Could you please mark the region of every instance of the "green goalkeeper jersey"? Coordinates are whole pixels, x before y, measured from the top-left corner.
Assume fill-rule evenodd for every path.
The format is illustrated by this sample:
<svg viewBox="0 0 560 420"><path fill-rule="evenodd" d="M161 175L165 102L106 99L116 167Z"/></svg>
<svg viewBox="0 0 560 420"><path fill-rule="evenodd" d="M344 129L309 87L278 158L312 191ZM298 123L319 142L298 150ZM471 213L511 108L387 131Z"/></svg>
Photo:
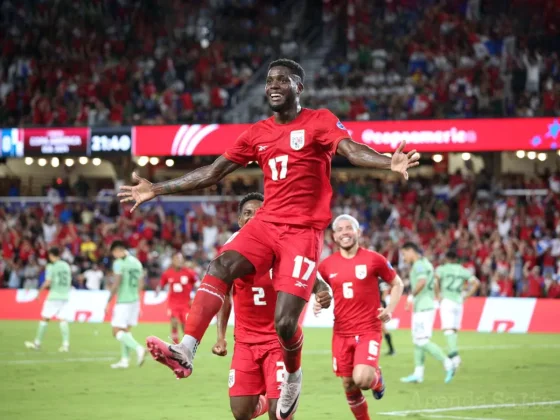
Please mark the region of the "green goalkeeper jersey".
<svg viewBox="0 0 560 420"><path fill-rule="evenodd" d="M47 265L45 278L50 281L50 288L47 300L68 301L72 283L72 278L70 265L66 262L62 260L59 260L55 262Z"/></svg>
<svg viewBox="0 0 560 420"><path fill-rule="evenodd" d="M125 258L117 260L113 263L113 270L114 274L122 276L119 288L117 292L117 303L131 303L139 301L139 282L142 281L143 269L141 262L136 258L131 255L127 255Z"/></svg>
<svg viewBox="0 0 560 420"><path fill-rule="evenodd" d="M439 279L440 285L440 290L442 298L448 299L457 303L463 303L463 292L465 283L473 277L472 273L467 269L461 265L456 263L448 263L440 266L436 269L436 274Z"/></svg>
<svg viewBox="0 0 560 420"><path fill-rule="evenodd" d="M414 290L419 282L423 279L425 279L426 283L419 293L414 298L414 312L417 312L435 309L434 274L434 269L432 264L424 257L422 257L413 264L411 270L410 275L411 289Z"/></svg>

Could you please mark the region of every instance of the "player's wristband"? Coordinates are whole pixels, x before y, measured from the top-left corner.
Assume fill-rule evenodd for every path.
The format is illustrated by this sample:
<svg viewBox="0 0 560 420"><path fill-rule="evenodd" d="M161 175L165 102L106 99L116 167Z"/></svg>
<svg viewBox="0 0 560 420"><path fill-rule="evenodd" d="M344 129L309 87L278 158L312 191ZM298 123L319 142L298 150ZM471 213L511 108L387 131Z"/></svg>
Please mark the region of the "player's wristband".
<svg viewBox="0 0 560 420"><path fill-rule="evenodd" d="M408 303L413 303L414 299L414 296L411 294L409 294L407 300Z"/></svg>

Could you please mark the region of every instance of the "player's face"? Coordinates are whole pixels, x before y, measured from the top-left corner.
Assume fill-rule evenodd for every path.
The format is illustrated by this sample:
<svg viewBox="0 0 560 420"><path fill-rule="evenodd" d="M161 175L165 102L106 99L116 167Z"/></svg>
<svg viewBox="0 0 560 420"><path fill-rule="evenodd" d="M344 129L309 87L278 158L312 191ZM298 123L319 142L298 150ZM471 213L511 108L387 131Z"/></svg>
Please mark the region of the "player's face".
<svg viewBox="0 0 560 420"><path fill-rule="evenodd" d="M120 259L124 257L124 251L121 249L117 248L112 251L112 255L114 259Z"/></svg>
<svg viewBox="0 0 560 420"><path fill-rule="evenodd" d="M262 207L263 203L259 200L250 200L244 204L241 213L238 218L238 223L241 228L250 220L254 217L258 209Z"/></svg>
<svg viewBox="0 0 560 420"><path fill-rule="evenodd" d="M401 252L405 263L407 264L411 264L413 261L414 255L414 251L411 249L402 249Z"/></svg>
<svg viewBox="0 0 560 420"><path fill-rule="evenodd" d="M268 72L266 81L265 90L269 105L272 111L277 112L281 112L289 109L295 106L297 94L301 92L302 87L301 82L298 76L292 74L290 69L282 66L274 67Z"/></svg>
<svg viewBox="0 0 560 420"><path fill-rule="evenodd" d="M335 243L341 248L345 250L349 250L357 244L359 236L359 231L355 229L354 225L348 220L340 220L336 225L333 235Z"/></svg>
<svg viewBox="0 0 560 420"><path fill-rule="evenodd" d="M182 255L178 253L174 255L172 259L172 264L175 269L177 269L181 268L184 264L184 260Z"/></svg>
<svg viewBox="0 0 560 420"><path fill-rule="evenodd" d="M56 257L51 254L48 254L48 258L50 263L54 263L56 258Z"/></svg>

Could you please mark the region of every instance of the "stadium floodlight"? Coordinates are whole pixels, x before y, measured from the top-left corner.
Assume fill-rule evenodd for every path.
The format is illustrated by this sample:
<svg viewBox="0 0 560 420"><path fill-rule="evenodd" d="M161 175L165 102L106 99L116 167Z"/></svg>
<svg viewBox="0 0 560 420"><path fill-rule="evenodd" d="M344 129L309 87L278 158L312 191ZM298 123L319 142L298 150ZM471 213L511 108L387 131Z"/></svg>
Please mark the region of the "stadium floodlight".
<svg viewBox="0 0 560 420"><path fill-rule="evenodd" d="M79 159L79 163L83 165L86 165L88 162L89 161L87 157L80 157Z"/></svg>
<svg viewBox="0 0 560 420"><path fill-rule="evenodd" d="M40 158L38 161L39 166L43 166L42 167L46 165L47 164L47 160L43 158Z"/></svg>
<svg viewBox="0 0 560 420"><path fill-rule="evenodd" d="M145 156L140 156L142 157L139 157L137 162L139 166L144 166L148 163L149 159L149 158Z"/></svg>
<svg viewBox="0 0 560 420"><path fill-rule="evenodd" d="M432 156L433 161L437 163L438 163L442 162L443 158L444 157L440 154L436 154Z"/></svg>
<svg viewBox="0 0 560 420"><path fill-rule="evenodd" d="M159 163L159 158L155 157L151 157L149 160L150 164L155 166L156 165Z"/></svg>
<svg viewBox="0 0 560 420"><path fill-rule="evenodd" d="M25 160L25 164L28 165L32 165L34 161L34 159L30 157L26 157Z"/></svg>
<svg viewBox="0 0 560 420"><path fill-rule="evenodd" d="M527 155L528 159L533 160L537 157L537 156L536 152L532 151L528 152Z"/></svg>
<svg viewBox="0 0 560 420"><path fill-rule="evenodd" d="M524 158L526 155L525 151L521 150L519 150L516 152L516 156L520 159Z"/></svg>
<svg viewBox="0 0 560 420"><path fill-rule="evenodd" d="M60 162L58 158L57 157L53 157L51 160L51 165L56 168L60 165Z"/></svg>
<svg viewBox="0 0 560 420"><path fill-rule="evenodd" d="M471 154L467 152L463 153L462 154L462 159L465 161L467 161L471 159Z"/></svg>
<svg viewBox="0 0 560 420"><path fill-rule="evenodd" d="M99 166L101 163L101 159L99 158L96 158L92 159L92 164L95 166Z"/></svg>
<svg viewBox="0 0 560 420"><path fill-rule="evenodd" d="M545 161L547 158L547 154L545 153L539 153L538 156L537 155L539 161Z"/></svg>
<svg viewBox="0 0 560 420"><path fill-rule="evenodd" d="M71 167L73 166L75 162L74 163L74 159L68 158L64 160L66 161L65 162L66 166Z"/></svg>
<svg viewBox="0 0 560 420"><path fill-rule="evenodd" d="M174 160L172 159L167 159L165 162L166 166L168 167L172 167L174 164Z"/></svg>

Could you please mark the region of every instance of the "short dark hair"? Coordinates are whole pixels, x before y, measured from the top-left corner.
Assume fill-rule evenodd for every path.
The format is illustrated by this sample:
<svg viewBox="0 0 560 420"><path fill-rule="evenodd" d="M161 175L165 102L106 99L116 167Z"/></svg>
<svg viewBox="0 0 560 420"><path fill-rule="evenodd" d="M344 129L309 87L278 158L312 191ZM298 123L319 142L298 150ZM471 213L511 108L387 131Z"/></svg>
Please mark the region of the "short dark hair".
<svg viewBox="0 0 560 420"><path fill-rule="evenodd" d="M268 70L274 67L282 66L290 69L292 73L296 75L300 78L302 83L304 83L305 76L305 72L303 68L300 64L293 60L285 58L281 58L273 61L269 65Z"/></svg>
<svg viewBox="0 0 560 420"><path fill-rule="evenodd" d="M416 243L412 242L405 242L407 243L403 244L401 248L404 249L411 249L420 254L424 253L422 251L422 250Z"/></svg>
<svg viewBox="0 0 560 420"><path fill-rule="evenodd" d="M256 192L252 192L254 193L250 193L243 197L238 206L238 214L240 215L242 212L244 205L249 201L255 200L259 201L264 202L264 195L260 193Z"/></svg>
<svg viewBox="0 0 560 420"><path fill-rule="evenodd" d="M457 260L458 256L456 252L453 250L449 250L446 254L446 258L450 260Z"/></svg>
<svg viewBox="0 0 560 420"><path fill-rule="evenodd" d="M52 256L59 257L60 255L60 249L57 247L51 247L50 249L49 247L48 254L50 255L54 255Z"/></svg>
<svg viewBox="0 0 560 420"><path fill-rule="evenodd" d="M124 242L120 240L116 240L112 242L110 249L111 252L115 250L116 249L126 249L126 246Z"/></svg>

